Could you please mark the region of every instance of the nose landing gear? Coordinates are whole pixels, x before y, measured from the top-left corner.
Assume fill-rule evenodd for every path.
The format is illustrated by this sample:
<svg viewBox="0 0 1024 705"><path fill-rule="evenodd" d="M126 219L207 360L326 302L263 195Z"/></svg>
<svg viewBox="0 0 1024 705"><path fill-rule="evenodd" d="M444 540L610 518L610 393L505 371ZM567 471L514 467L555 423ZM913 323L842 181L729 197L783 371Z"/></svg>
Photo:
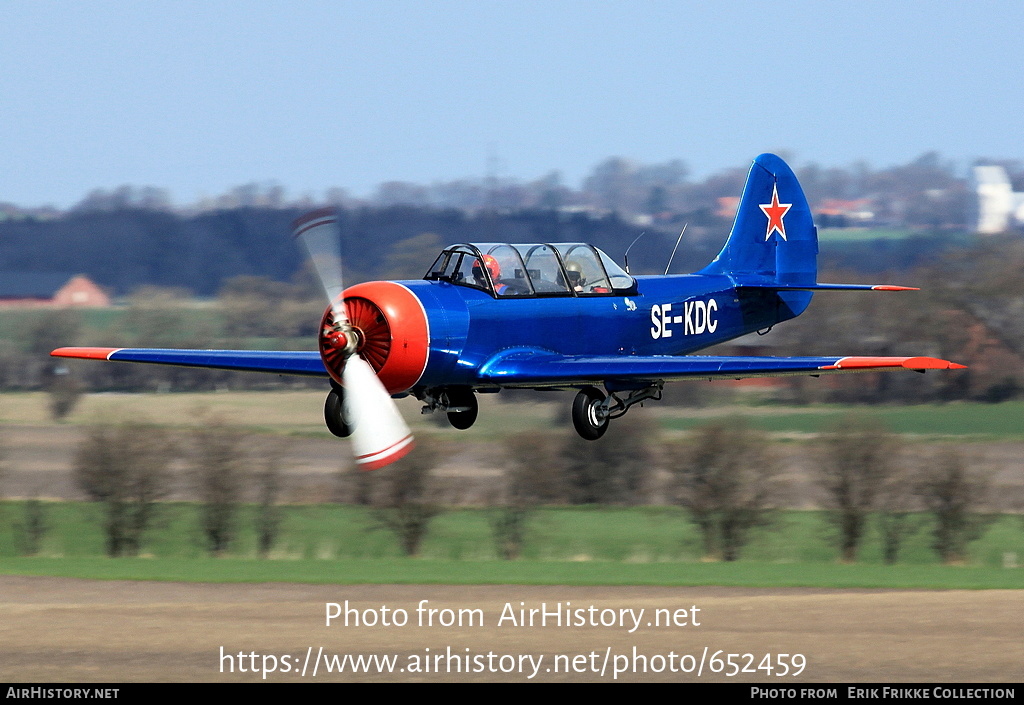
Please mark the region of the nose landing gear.
<svg viewBox="0 0 1024 705"><path fill-rule="evenodd" d="M430 389L417 394L417 398L425 403L421 413L428 414L438 410L445 412L450 425L456 429L463 430L470 428L475 422L478 416L479 406L476 395L470 387L450 387Z"/></svg>
<svg viewBox="0 0 1024 705"><path fill-rule="evenodd" d="M335 436L345 438L351 435L353 428L346 418L344 403L344 388L338 385L333 385L325 401L324 416L327 428Z"/></svg>
<svg viewBox="0 0 1024 705"><path fill-rule="evenodd" d="M463 430L470 428L475 422L478 416L479 406L476 396L470 388L450 388L447 393L447 417L450 424L456 429Z"/></svg>

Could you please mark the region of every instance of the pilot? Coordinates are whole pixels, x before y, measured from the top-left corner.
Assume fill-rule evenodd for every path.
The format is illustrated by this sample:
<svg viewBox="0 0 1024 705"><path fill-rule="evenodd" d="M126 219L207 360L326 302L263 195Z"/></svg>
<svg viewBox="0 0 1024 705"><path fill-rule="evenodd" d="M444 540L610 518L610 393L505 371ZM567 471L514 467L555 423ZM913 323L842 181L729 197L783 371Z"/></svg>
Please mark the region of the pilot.
<svg viewBox="0 0 1024 705"><path fill-rule="evenodd" d="M607 293L610 291L607 286L603 286L601 277L594 285L587 287L588 282L586 277L583 272L583 266L577 261L571 260L566 263L566 271L570 285L576 292L599 293Z"/></svg>
<svg viewBox="0 0 1024 705"><path fill-rule="evenodd" d="M583 273L582 267L577 261L570 261L566 263L566 271L570 285L575 291L580 292L584 291L584 287L586 283L586 278Z"/></svg>
<svg viewBox="0 0 1024 705"><path fill-rule="evenodd" d="M489 254L483 255L483 267L486 267L488 273L494 285L495 292L500 293L506 286L499 282L501 271L500 266L496 258ZM485 289L489 288L481 266L481 259L476 259L473 264L472 268L472 272L475 283Z"/></svg>

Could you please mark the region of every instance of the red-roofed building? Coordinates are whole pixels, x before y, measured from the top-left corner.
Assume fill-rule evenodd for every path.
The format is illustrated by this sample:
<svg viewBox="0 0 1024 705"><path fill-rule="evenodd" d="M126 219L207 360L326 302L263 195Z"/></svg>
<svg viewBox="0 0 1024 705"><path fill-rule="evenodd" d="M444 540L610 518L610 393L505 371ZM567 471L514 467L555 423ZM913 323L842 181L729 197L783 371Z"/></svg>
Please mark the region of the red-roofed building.
<svg viewBox="0 0 1024 705"><path fill-rule="evenodd" d="M0 307L10 308L31 307L51 307L55 308L78 307L107 307L111 305L110 296L99 286L86 276L43 272L0 272Z"/></svg>
<svg viewBox="0 0 1024 705"><path fill-rule="evenodd" d="M821 201L815 211L816 217L822 221L824 226L846 225L850 226L863 225L873 220L875 215L872 209L872 200L867 198L850 200L827 198Z"/></svg>

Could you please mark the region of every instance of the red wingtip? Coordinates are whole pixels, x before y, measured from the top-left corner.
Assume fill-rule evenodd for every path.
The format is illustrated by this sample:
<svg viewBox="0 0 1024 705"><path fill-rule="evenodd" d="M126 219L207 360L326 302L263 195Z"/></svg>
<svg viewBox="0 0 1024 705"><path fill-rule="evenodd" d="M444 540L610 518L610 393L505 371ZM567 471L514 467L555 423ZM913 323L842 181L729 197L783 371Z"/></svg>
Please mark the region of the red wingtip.
<svg viewBox="0 0 1024 705"><path fill-rule="evenodd" d="M64 347L53 350L49 355L59 357L84 359L105 360L109 359L110 355L121 348L81 347Z"/></svg>
<svg viewBox="0 0 1024 705"><path fill-rule="evenodd" d="M904 358L896 357L851 356L840 359L833 365L825 366L820 369L844 369L848 370L861 369L878 369L898 367L914 370L945 369L966 369L967 366L936 358L926 357L908 357Z"/></svg>
<svg viewBox="0 0 1024 705"><path fill-rule="evenodd" d="M871 290L884 291L918 291L921 290L917 287L909 287L893 285L874 285Z"/></svg>
<svg viewBox="0 0 1024 705"><path fill-rule="evenodd" d="M903 367L916 370L933 369L951 369L956 364L946 360L928 357L913 357L905 360L902 364Z"/></svg>

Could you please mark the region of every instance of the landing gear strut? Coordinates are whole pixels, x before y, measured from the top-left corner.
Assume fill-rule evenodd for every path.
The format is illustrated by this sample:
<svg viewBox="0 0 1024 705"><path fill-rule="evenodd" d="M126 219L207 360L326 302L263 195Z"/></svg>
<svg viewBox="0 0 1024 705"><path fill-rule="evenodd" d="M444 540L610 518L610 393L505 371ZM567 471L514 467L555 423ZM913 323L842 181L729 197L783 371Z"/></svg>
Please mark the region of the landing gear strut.
<svg viewBox="0 0 1024 705"><path fill-rule="evenodd" d="M623 416L632 405L648 400L661 400L663 383L657 382L647 387L630 391L628 396L623 400L613 391L606 396L595 387L585 387L580 390L575 398L572 408L573 425L580 436L586 440L597 440L605 434L610 420Z"/></svg>

